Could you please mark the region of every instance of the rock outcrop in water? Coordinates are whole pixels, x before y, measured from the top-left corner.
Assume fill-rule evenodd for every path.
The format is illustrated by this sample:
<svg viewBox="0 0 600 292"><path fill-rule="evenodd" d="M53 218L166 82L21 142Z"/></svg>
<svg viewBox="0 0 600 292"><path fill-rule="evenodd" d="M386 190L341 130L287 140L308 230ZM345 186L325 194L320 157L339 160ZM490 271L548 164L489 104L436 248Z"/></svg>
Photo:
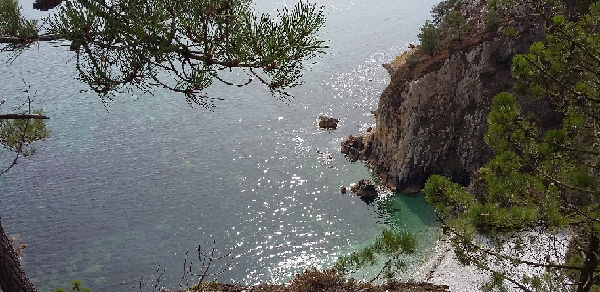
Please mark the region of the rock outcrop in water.
<svg viewBox="0 0 600 292"><path fill-rule="evenodd" d="M376 197L378 193L377 192L376 186L369 180L363 180L365 179L361 180L357 183L353 185L352 184L351 191L353 192L357 195L363 197Z"/></svg>
<svg viewBox="0 0 600 292"><path fill-rule="evenodd" d="M320 128L329 129L336 129L339 121L339 119L335 118L328 117L324 116L318 116L319 122L319 126Z"/></svg>
<svg viewBox="0 0 600 292"><path fill-rule="evenodd" d="M498 93L512 90L511 59L515 54L527 52L532 42L543 39L543 31L531 22L512 22L520 37L514 38L501 34L502 26L498 31L473 33L459 44L454 52L441 51L433 58L423 61L415 68L407 69L405 57L414 53L417 48L400 56L393 62L384 66L391 75L391 82L383 92L376 112L376 128L360 136L350 136L342 144L342 151L351 160L361 159L369 162L374 172L381 177L382 184L394 190L406 192L415 192L421 189L429 176L433 174L442 174L463 185L468 185L474 173L492 157L492 150L484 143L484 135L487 130L487 118L493 97ZM543 101L536 102L521 100L522 110L534 112L539 119L548 119L547 123L554 121L549 106ZM474 15L469 23L477 23L476 14L482 10L480 6L466 7L465 15Z"/></svg>

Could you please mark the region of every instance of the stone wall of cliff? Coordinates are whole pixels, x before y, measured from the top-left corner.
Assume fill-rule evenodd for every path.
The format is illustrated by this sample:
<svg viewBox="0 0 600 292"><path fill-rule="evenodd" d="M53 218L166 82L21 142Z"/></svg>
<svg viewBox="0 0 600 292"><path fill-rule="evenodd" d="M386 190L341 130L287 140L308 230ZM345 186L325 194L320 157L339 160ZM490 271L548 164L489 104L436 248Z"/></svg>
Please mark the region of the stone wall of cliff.
<svg viewBox="0 0 600 292"><path fill-rule="evenodd" d="M351 159L361 159L369 162L374 172L381 177L382 184L394 190L406 192L415 192L421 189L429 176L433 174L442 174L463 185L468 185L474 173L492 157L492 150L484 143L484 135L487 130L487 118L493 97L498 93L512 90L511 59L514 54L527 52L532 42L544 39L542 30L529 22L513 23L521 37L515 39L498 33L489 34L478 41L451 53L417 73L396 64L385 65L391 75L391 82L382 94L376 112L376 127L359 137L351 137L342 144L342 151ZM538 113L550 110L542 101L536 103L523 100L522 105L525 110L537 111L540 118L545 118Z"/></svg>

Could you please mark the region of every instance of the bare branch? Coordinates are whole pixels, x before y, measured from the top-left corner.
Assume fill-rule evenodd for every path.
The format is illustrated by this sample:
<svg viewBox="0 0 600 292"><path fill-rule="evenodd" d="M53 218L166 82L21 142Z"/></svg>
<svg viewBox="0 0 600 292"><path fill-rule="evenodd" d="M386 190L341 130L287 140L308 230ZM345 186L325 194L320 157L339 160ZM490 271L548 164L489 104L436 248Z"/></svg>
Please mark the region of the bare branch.
<svg viewBox="0 0 600 292"><path fill-rule="evenodd" d="M379 278L379 277L382 273L388 266L391 262L392 260L391 258L386 261L386 262L375 277L371 279L368 283L373 283L375 280Z"/></svg>
<svg viewBox="0 0 600 292"><path fill-rule="evenodd" d="M0 175L2 175L10 170L13 166L17 164L17 161L20 156L20 153L16 153L16 155L14 159L11 164L12 165L10 165L5 169L1 172L0 171Z"/></svg>

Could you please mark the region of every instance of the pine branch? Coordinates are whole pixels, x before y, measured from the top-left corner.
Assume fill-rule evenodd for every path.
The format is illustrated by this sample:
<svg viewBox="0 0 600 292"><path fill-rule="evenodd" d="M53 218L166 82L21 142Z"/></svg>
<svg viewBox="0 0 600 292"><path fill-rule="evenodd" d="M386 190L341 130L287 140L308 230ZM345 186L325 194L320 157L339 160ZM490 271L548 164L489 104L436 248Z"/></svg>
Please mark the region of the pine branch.
<svg viewBox="0 0 600 292"><path fill-rule="evenodd" d="M579 191L585 193L593 194L595 196L599 196L600 192L596 191L594 191L578 187L562 182L556 179L555 179L546 173L542 171L538 171L543 177L549 180L554 183L559 185L565 188L575 190L575 191Z"/></svg>
<svg viewBox="0 0 600 292"><path fill-rule="evenodd" d="M0 119L50 119L50 118L44 115L38 114L28 114L25 113L21 114L0 114Z"/></svg>
<svg viewBox="0 0 600 292"><path fill-rule="evenodd" d="M575 270L582 270L582 268L580 267L564 265L554 264L544 264L537 262L529 261L500 254L482 246L471 242L464 242L460 242L469 246L475 250L479 250L487 254L495 257L501 259L506 260L520 264L524 264L535 267L552 268L564 269ZM459 236L458 232L453 228L446 225L444 221L441 225L445 226L444 230L449 230L455 236Z"/></svg>
<svg viewBox="0 0 600 292"><path fill-rule="evenodd" d="M15 36L0 36L0 43L10 43L14 44L19 43L30 43L40 41L52 41L65 39L66 38L62 35L58 34L46 34L42 35L39 35L32 37L27 38Z"/></svg>
<svg viewBox="0 0 600 292"><path fill-rule="evenodd" d="M571 204L568 204L568 207L577 213L589 219L590 220L600 223L600 219L592 217L586 213L580 210Z"/></svg>

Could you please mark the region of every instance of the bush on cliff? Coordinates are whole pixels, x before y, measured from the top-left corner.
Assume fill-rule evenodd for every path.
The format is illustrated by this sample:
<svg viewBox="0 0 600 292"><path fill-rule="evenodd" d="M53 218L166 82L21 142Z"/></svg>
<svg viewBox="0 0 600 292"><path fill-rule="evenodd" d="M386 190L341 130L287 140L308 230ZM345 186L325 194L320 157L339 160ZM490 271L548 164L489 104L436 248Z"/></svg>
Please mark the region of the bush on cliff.
<svg viewBox="0 0 600 292"><path fill-rule="evenodd" d="M409 69L413 69L419 63L420 59L416 54L411 54L406 57L406 63Z"/></svg>
<svg viewBox="0 0 600 292"><path fill-rule="evenodd" d="M456 39L460 41L466 34L469 28L467 24L467 20L461 12L457 10L454 10L446 15L443 20L443 30L445 34L450 36L452 39Z"/></svg>
<svg viewBox="0 0 600 292"><path fill-rule="evenodd" d="M426 53L429 53L432 57L437 50L439 43L440 39L440 35L439 30L433 23L428 20L424 25L424 26L420 28L421 32L418 36L419 38L421 50Z"/></svg>
<svg viewBox="0 0 600 292"><path fill-rule="evenodd" d="M441 22L443 17L452 10L455 5L460 1L458 0L445 0L447 1L442 1L436 5L432 7L431 14L433 18L433 23L437 25Z"/></svg>
<svg viewBox="0 0 600 292"><path fill-rule="evenodd" d="M499 6L498 0L490 0L487 4L487 11L484 20L485 27L486 31L491 32L497 30L502 19L498 16L498 12Z"/></svg>

